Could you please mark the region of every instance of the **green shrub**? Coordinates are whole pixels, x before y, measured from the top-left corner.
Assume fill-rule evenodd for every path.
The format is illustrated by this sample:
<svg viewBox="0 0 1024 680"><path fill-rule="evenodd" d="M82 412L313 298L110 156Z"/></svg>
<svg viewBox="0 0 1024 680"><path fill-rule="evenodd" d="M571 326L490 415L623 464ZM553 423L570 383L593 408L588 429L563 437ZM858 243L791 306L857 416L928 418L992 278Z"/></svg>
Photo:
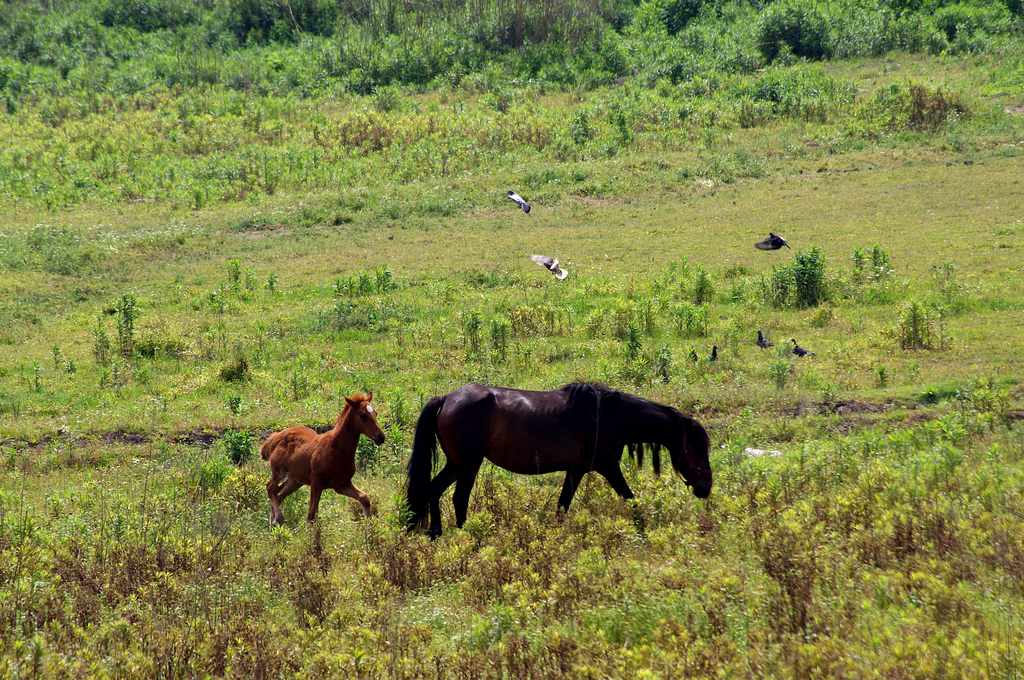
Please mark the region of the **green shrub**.
<svg viewBox="0 0 1024 680"><path fill-rule="evenodd" d="M221 368L219 374L221 379L227 382L242 382L248 380L250 375L250 369L248 361L245 355L240 352Z"/></svg>
<svg viewBox="0 0 1024 680"><path fill-rule="evenodd" d="M937 334L935 328L935 321L924 304L918 301L911 301L901 309L897 322L896 332L901 348L906 349L931 349L935 347L937 340Z"/></svg>
<svg viewBox="0 0 1024 680"><path fill-rule="evenodd" d="M131 358L135 352L134 338L135 330L135 322L140 314L134 295L126 294L119 299L115 309L119 350L122 357Z"/></svg>
<svg viewBox="0 0 1024 680"><path fill-rule="evenodd" d="M826 19L812 0L778 0L763 11L757 26L757 44L764 58L770 62L775 60L784 52L788 52L796 56L811 59L822 59L829 55L829 40Z"/></svg>
<svg viewBox="0 0 1024 680"><path fill-rule="evenodd" d="M934 12L934 24L943 32L951 43L959 43L966 45L969 40L977 37L981 34L995 35L1010 32L1012 19L1009 9L1004 5L992 2L986 3L969 3L962 2L943 6Z"/></svg>
<svg viewBox="0 0 1024 680"><path fill-rule="evenodd" d="M711 302L714 294L714 287L708 274L702 267L698 267L695 277L692 299L694 305L701 306Z"/></svg>
<svg viewBox="0 0 1024 680"><path fill-rule="evenodd" d="M795 288L795 304L799 307L807 307L816 306L827 299L827 294L825 276L825 261L824 256L816 246L807 252L801 251L797 253L791 266Z"/></svg>
<svg viewBox="0 0 1024 680"><path fill-rule="evenodd" d="M253 457L254 447L256 441L254 436L251 432L242 430L229 430L224 432L219 442L219 446L229 460L236 465L241 465L247 462Z"/></svg>
<svg viewBox="0 0 1024 680"><path fill-rule="evenodd" d="M783 359L780 359L772 362L769 366L769 374L775 387L780 390L784 389L787 383L792 370L791 363Z"/></svg>

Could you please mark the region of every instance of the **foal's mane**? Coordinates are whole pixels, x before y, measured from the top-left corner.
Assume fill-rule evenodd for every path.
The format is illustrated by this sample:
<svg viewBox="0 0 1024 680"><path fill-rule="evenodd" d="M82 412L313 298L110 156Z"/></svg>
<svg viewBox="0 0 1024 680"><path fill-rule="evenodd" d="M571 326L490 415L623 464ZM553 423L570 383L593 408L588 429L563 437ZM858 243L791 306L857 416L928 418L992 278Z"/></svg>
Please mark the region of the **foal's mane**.
<svg viewBox="0 0 1024 680"><path fill-rule="evenodd" d="M677 409L614 389L603 383L591 382L574 382L565 385L560 389L569 395L569 416L578 423L594 427L598 416L599 402L610 396L620 397L619 402L631 408L667 416L674 418L682 415ZM642 467L645 451L649 451L655 473L660 475L661 467L660 451L664 446L663 442L625 438L624 445L629 455ZM625 432L619 432L615 434L620 438Z"/></svg>

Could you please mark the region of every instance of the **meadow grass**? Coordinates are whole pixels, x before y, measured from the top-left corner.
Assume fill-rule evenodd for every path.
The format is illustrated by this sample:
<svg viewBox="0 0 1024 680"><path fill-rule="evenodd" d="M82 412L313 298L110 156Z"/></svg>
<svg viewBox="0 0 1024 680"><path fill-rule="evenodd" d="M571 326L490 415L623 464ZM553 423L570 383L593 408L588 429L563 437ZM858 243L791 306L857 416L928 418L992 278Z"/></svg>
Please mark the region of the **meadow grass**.
<svg viewBox="0 0 1024 680"><path fill-rule="evenodd" d="M3 150L0 315L0 624L4 667L12 675L463 677L960 677L1014 678L1024 671L1024 525L1020 415L1024 302L1019 240L1024 233L1024 118L1005 111L1024 97L1013 50L1005 57L925 57L906 54L734 75L719 82L532 92L516 106L462 90L301 101L214 89L166 94L134 109L84 111L56 121L45 100L0 118L0 127L19 142ZM560 478L518 478L485 466L465 526L435 543L400 530L400 491L414 422L425 399L471 381L546 389L577 379L596 380L679 407L709 425L716 486L708 503L695 500L678 480L627 470L648 527L639 533L628 508L599 480L588 478L565 519L553 516ZM373 388L389 442L359 448L360 480L380 511L364 520L346 499L328 497L316 528L303 525L305 490L285 502L286 526L268 529L263 461L243 461L247 438L292 423L331 423L346 393ZM572 274L561 284L527 258L532 252L557 256ZM752 248L770 230L786 236L796 253ZM534 203L528 218L503 197L511 187ZM798 360L785 350L791 336L817 355ZM747 446L782 450L780 457L750 459ZM777 345L762 351L753 342L759 328Z"/></svg>

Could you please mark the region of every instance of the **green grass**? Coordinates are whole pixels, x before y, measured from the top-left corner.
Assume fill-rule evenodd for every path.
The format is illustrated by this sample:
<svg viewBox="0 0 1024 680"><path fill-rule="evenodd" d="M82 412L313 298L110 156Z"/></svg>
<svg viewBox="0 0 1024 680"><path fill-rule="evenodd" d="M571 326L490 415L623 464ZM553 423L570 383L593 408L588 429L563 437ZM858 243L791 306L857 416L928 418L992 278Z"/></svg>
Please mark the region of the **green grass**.
<svg viewBox="0 0 1024 680"><path fill-rule="evenodd" d="M535 91L505 114L471 91L402 93L397 109L381 113L369 98L292 100L188 89L134 110L89 113L47 123L44 102L0 118L13 143L3 153L0 308L0 657L10 675L342 675L352 677L638 677L694 676L857 677L1020 677L1024 628L1021 395L1024 306L1020 237L1024 232L1024 119L1003 111L1024 98L1012 53L996 66L993 55L962 58L900 55L734 76L705 94L665 83L572 93ZM648 530L638 534L628 507L597 479L587 479L568 517L554 519L559 479L514 477L485 466L463 531L452 529L436 544L400 531L398 497L416 415L425 399L471 381L549 389L575 379L598 380L690 411L712 431L715 490L704 504L677 480L628 469ZM381 512L365 520L346 499L327 497L317 529L304 526L304 490L285 503L286 527L268 529L263 462L229 463L247 432L332 421L345 394L373 388L389 441L382 449L361 448L359 480ZM816 306L774 305L766 293L774 271L815 246L824 259L826 301ZM969 110L921 130L911 127L910 82L941 89ZM917 300L936 334L931 349L902 349L899 313ZM857 280L852 254L876 245L888 255L893 273L879 282ZM371 121L395 140L378 148L339 143L339 131ZM561 284L527 258L532 252L556 255L572 274ZM796 250L765 253L752 248L770 230L783 234ZM781 82L789 100L741 107L739 102ZM136 300L130 356L123 349L125 294ZM792 336L817 355L799 360L778 350ZM503 197L513 187L535 205L527 218ZM575 141L571 124L583 110L594 130ZM747 459L747 446L781 449L779 458ZM777 345L763 352L753 342L760 327ZM717 343L719 362L703 361Z"/></svg>

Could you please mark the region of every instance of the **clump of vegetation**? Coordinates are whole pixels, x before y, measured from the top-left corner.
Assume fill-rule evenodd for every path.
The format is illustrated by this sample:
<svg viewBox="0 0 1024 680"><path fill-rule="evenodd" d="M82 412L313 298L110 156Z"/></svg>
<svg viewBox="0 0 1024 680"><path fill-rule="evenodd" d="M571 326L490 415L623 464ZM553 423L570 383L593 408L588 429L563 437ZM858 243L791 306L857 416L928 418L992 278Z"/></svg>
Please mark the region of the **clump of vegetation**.
<svg viewBox="0 0 1024 680"><path fill-rule="evenodd" d="M776 307L789 307L804 308L817 306L828 299L829 295L826 278L826 268L824 256L819 249L812 247L811 251L799 251L791 264L776 266L772 271L770 278L762 281L762 289L765 302Z"/></svg>
<svg viewBox="0 0 1024 680"><path fill-rule="evenodd" d="M905 304L899 314L896 331L901 348L917 350L935 348L938 343L938 336L934 316L922 302L915 300Z"/></svg>
<svg viewBox="0 0 1024 680"><path fill-rule="evenodd" d="M829 55L829 39L826 19L819 9L819 5L809 0L780 0L769 5L761 14L757 28L758 47L767 61L794 56L812 59L822 59Z"/></svg>
<svg viewBox="0 0 1024 680"><path fill-rule="evenodd" d="M242 465L249 461L253 456L255 442L255 438L251 432L243 430L228 430L222 435L219 441L219 446L227 458L235 465Z"/></svg>
<svg viewBox="0 0 1024 680"><path fill-rule="evenodd" d="M135 354L135 322L139 314L138 307L134 296L130 294L125 294L118 300L115 310L118 343L120 355L126 359L130 359Z"/></svg>
<svg viewBox="0 0 1024 680"><path fill-rule="evenodd" d="M249 379L251 371L248 360L245 354L241 352L237 352L233 358L221 368L219 374L221 379L226 382L243 382Z"/></svg>

